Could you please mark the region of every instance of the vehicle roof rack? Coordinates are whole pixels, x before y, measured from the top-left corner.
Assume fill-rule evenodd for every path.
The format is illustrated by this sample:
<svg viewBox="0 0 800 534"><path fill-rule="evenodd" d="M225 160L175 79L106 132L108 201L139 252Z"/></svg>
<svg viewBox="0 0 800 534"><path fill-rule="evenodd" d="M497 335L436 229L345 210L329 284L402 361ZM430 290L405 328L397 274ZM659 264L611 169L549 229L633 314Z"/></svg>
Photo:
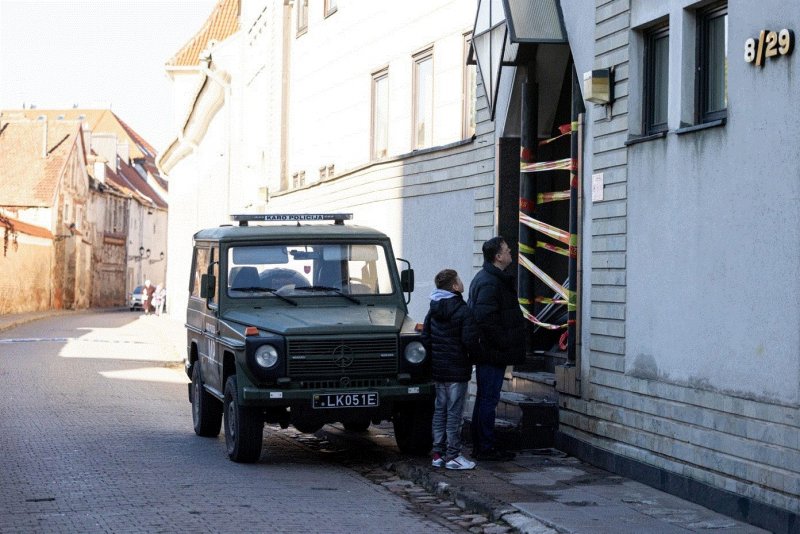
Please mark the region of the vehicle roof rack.
<svg viewBox="0 0 800 534"><path fill-rule="evenodd" d="M247 226L250 221L269 222L279 222L296 221L298 225L302 222L334 221L334 224L343 225L345 220L351 220L353 216L352 213L309 213L305 214L235 214L231 215L231 219L238 222L240 226Z"/></svg>

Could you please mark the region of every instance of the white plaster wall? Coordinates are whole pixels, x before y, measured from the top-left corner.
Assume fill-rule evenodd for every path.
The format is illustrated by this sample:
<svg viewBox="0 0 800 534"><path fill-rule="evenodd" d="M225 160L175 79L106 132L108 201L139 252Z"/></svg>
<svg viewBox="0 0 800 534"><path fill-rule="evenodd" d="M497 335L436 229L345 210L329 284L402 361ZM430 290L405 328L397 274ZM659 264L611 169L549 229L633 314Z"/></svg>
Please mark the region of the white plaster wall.
<svg viewBox="0 0 800 534"><path fill-rule="evenodd" d="M412 54L433 44L434 93L433 146L460 140L461 134L461 101L463 61L463 34L471 30L474 22L475 2L467 0L444 0L389 3L360 0L342 2L335 14L323 19L323 0L309 0L309 31L291 41L291 70L290 95L291 123L288 170L290 174L305 169L307 183L318 179L320 166L334 164L338 172L368 163L370 156L371 73L384 67L389 67L389 155L396 155L412 151Z"/></svg>
<svg viewBox="0 0 800 534"><path fill-rule="evenodd" d="M281 173L281 114L283 103L282 99L283 15L284 11L283 2L275 1L254 1L243 3L241 38L241 73L233 79L234 100L240 103L242 109L236 116L241 122L239 145L242 149L239 162L240 176L248 185L250 198L256 204L265 201L263 197L257 197L258 188L267 186L274 191L279 188ZM264 211L257 206L250 211Z"/></svg>
<svg viewBox="0 0 800 534"><path fill-rule="evenodd" d="M173 202L169 209L168 257L167 276L168 299L167 304L170 315L178 319L185 317L191 261L193 234L202 229L230 222L228 166L228 156L224 149L227 145L228 131L223 108L213 119L204 138L195 151L176 165L170 173L170 185Z"/></svg>

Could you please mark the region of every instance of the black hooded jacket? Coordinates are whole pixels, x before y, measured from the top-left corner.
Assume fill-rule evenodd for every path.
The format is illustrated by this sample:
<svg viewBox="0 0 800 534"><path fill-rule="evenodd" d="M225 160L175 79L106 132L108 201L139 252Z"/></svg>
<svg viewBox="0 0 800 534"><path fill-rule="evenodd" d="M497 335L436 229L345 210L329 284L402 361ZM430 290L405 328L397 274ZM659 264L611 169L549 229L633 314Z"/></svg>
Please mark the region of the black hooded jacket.
<svg viewBox="0 0 800 534"><path fill-rule="evenodd" d="M525 361L525 321L520 310L514 277L498 268L490 262L484 262L482 270L477 273L470 284L469 295L469 304L479 328L482 351L481 355L477 358L476 363L488 363L501 366L520 364Z"/></svg>
<svg viewBox="0 0 800 534"><path fill-rule="evenodd" d="M460 294L453 294L452 297L431 301L430 308L423 325L422 340L432 356L432 377L435 382L466 382L470 380L472 372L472 363L469 353L480 351L477 326L469 309Z"/></svg>

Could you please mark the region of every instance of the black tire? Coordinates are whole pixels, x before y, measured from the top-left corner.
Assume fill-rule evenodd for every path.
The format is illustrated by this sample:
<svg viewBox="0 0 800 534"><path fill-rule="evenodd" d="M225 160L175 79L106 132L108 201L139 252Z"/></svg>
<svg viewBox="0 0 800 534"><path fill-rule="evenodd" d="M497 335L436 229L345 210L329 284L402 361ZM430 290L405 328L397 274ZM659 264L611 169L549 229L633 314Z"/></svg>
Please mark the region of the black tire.
<svg viewBox="0 0 800 534"><path fill-rule="evenodd" d="M192 376L192 413L194 429L195 433L199 436L208 437L215 437L219 435L221 429L222 413L222 404L204 389L203 384L200 362L198 361L193 365Z"/></svg>
<svg viewBox="0 0 800 534"><path fill-rule="evenodd" d="M239 404L236 375L228 377L225 385L224 402L225 438L227 454L232 461L239 463L252 463L259 460L261 453L263 433L263 420L257 411Z"/></svg>
<svg viewBox="0 0 800 534"><path fill-rule="evenodd" d="M433 406L432 402L416 402L404 403L395 410L393 417L393 423L397 445L403 453L416 456L426 456L432 448L432 428Z"/></svg>
<svg viewBox="0 0 800 534"><path fill-rule="evenodd" d="M370 420L354 420L352 421L346 421L342 423L345 429L350 432L361 433L366 432L370 425Z"/></svg>

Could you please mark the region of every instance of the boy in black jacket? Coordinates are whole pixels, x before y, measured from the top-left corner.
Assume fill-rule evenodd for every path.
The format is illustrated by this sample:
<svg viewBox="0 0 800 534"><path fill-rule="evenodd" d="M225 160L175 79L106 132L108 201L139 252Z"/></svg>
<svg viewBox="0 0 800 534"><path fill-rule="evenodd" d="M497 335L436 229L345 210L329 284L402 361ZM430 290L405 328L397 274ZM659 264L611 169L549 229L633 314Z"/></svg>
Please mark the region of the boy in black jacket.
<svg viewBox="0 0 800 534"><path fill-rule="evenodd" d="M436 289L431 295L430 309L423 324L422 341L432 354L432 373L436 391L435 410L433 420L433 455L432 466L450 469L472 469L476 464L461 455L460 431L463 419L463 408L468 385L472 372L470 354L479 351L477 326L470 310L461 296L464 287L456 271L447 268L435 276Z"/></svg>

